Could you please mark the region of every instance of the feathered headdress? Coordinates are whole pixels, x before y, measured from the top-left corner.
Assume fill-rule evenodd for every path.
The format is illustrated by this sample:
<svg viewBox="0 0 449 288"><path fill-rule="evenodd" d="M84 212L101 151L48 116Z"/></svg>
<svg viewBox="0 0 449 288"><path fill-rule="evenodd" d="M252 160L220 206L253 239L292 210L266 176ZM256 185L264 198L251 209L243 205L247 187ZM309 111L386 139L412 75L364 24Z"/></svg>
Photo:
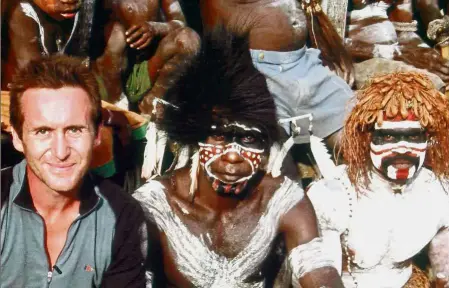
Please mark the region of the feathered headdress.
<svg viewBox="0 0 449 288"><path fill-rule="evenodd" d="M159 128L167 132L168 138L177 142L181 145L196 145L200 141L204 141L209 135L211 126L221 121L237 121L263 129L268 139L268 147L279 138L277 121L274 101L267 87L265 77L253 66L248 44L247 37L238 37L221 29L204 37L200 54L193 64L167 93L165 99L175 106L165 106L163 118L159 124Z"/></svg>

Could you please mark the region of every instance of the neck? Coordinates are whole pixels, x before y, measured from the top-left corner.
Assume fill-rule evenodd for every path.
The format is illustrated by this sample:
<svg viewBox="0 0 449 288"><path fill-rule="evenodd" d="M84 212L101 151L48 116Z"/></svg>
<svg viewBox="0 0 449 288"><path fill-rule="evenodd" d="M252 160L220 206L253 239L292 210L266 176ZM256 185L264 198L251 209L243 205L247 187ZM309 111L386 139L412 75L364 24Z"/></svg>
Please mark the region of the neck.
<svg viewBox="0 0 449 288"><path fill-rule="evenodd" d="M53 215L57 216L69 210L79 209L80 204L79 193L79 187L72 190L63 192L55 191L50 188L37 177L31 169L27 165L27 178L29 186L29 191L34 205L37 211L45 218L47 216L51 217Z"/></svg>

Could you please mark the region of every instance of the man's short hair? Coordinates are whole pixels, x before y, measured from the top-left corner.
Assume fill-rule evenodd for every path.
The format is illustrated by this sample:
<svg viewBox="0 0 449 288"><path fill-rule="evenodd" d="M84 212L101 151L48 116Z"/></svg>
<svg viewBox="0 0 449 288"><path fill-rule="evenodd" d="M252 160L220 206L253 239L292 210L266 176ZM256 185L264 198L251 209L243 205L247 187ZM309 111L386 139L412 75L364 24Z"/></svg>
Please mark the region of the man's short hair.
<svg viewBox="0 0 449 288"><path fill-rule="evenodd" d="M17 71L13 78L13 82L9 84L10 92L10 123L20 138L22 135L22 131L24 119L21 104L21 98L26 90L35 88L58 89L65 87L78 87L84 90L88 94L91 105L91 118L94 124L96 132L101 121L101 101L98 83L94 75L86 65L82 61L82 59L63 55L52 55L54 56L45 57L35 60L30 61L25 67Z"/></svg>

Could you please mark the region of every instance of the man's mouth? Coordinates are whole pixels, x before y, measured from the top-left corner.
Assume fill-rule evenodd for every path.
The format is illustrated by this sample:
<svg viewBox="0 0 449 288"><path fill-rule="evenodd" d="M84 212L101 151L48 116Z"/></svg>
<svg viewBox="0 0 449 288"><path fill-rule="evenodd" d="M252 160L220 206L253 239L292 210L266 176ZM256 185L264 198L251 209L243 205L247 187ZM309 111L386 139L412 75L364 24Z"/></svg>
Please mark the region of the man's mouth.
<svg viewBox="0 0 449 288"><path fill-rule="evenodd" d="M60 13L61 16L66 19L71 19L75 17L77 13L78 12L63 12L65 13Z"/></svg>
<svg viewBox="0 0 449 288"><path fill-rule="evenodd" d="M216 174L221 181L227 183L234 183L241 179L246 177L238 174L224 173L216 173Z"/></svg>
<svg viewBox="0 0 449 288"><path fill-rule="evenodd" d="M55 164L54 164L48 163L49 166L51 171L56 174L61 174L69 172L75 165L74 163Z"/></svg>
<svg viewBox="0 0 449 288"><path fill-rule="evenodd" d="M407 160L402 159L399 159L392 161L391 165L397 169L408 169L415 165L411 162Z"/></svg>

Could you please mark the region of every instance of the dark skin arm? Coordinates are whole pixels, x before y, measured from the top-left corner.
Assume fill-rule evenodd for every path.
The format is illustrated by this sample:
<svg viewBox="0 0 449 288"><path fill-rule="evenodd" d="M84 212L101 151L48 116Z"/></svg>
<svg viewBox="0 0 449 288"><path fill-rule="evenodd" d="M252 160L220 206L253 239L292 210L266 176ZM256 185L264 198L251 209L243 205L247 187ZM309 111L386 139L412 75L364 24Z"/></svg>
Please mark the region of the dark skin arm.
<svg viewBox="0 0 449 288"><path fill-rule="evenodd" d="M280 225L280 230L284 235L287 249L289 253L293 249L299 245L307 243L318 236L317 219L312 204L306 195L301 201L286 214L282 217ZM340 277L336 269L332 267L323 267L307 273L300 279L301 286L305 288L314 287L344 287Z"/></svg>
<svg viewBox="0 0 449 288"><path fill-rule="evenodd" d="M126 40L130 47L139 50L146 48L151 42L154 37L165 37L171 32L179 28L184 27L186 22L179 3L178 0L161 0L161 8L166 22L154 21L132 21L137 24L132 25L126 32Z"/></svg>
<svg viewBox="0 0 449 288"><path fill-rule="evenodd" d="M41 56L41 50L38 39L38 26L31 18L25 15L20 6L17 2L12 8L11 14L8 25L8 32L10 43L10 51L14 51L15 57L17 59L18 69L26 66L29 61L40 58Z"/></svg>
<svg viewBox="0 0 449 288"><path fill-rule="evenodd" d="M430 22L436 19L437 19L441 18L441 14L440 12L438 0L416 0L416 7L419 13L421 19L425 27L427 27Z"/></svg>

